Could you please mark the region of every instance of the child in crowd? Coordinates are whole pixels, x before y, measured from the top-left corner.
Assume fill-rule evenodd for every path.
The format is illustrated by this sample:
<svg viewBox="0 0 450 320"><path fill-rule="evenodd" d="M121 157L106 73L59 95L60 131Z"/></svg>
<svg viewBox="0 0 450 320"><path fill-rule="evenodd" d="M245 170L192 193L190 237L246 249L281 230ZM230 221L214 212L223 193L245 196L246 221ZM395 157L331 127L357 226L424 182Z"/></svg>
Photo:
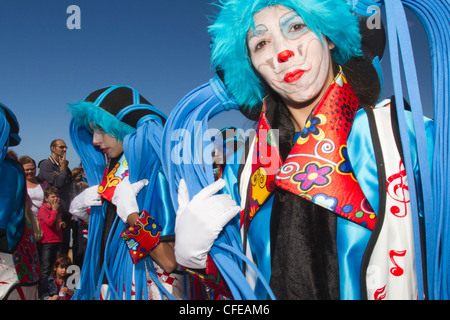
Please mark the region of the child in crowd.
<svg viewBox="0 0 450 320"><path fill-rule="evenodd" d="M63 255L56 260L53 266L52 272L50 276L42 281L39 287L39 300L70 300L74 293L75 292L67 287L67 268L72 264L70 259L67 255Z"/></svg>
<svg viewBox="0 0 450 320"><path fill-rule="evenodd" d="M51 268L57 256L61 253L62 241L62 229L65 228L65 223L62 221L60 209L60 201L59 192L56 187L49 187L44 190L44 203L39 212L39 221L43 234L41 241L40 239L41 246L40 257L42 277L45 278L50 275Z"/></svg>

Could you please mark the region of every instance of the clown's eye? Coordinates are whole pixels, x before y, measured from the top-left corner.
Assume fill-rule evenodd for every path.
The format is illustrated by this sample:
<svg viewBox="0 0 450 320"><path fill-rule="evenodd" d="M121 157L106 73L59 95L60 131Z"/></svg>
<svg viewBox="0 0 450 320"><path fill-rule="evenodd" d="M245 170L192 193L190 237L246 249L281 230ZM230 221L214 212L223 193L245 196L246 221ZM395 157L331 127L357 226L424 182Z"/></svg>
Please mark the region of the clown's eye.
<svg viewBox="0 0 450 320"><path fill-rule="evenodd" d="M308 30L308 29L305 23L301 17L297 14L292 12L284 16L280 19L280 26L282 31L284 35L290 39L296 39L299 37Z"/></svg>
<svg viewBox="0 0 450 320"><path fill-rule="evenodd" d="M255 47L255 52L261 49L266 45L267 45L267 42L265 40L261 40L263 41L258 42L256 46Z"/></svg>
<svg viewBox="0 0 450 320"><path fill-rule="evenodd" d="M300 31L307 26L303 24L294 24L296 25L292 25L289 30L289 32L296 32Z"/></svg>
<svg viewBox="0 0 450 320"><path fill-rule="evenodd" d="M285 34L289 39L296 39L298 38L306 32L308 31L308 29L304 23L296 23L290 25Z"/></svg>
<svg viewBox="0 0 450 320"><path fill-rule="evenodd" d="M94 132L99 134L103 134L107 133L103 130L103 128L97 125L93 124L91 124L91 127L90 125L92 131L94 131Z"/></svg>

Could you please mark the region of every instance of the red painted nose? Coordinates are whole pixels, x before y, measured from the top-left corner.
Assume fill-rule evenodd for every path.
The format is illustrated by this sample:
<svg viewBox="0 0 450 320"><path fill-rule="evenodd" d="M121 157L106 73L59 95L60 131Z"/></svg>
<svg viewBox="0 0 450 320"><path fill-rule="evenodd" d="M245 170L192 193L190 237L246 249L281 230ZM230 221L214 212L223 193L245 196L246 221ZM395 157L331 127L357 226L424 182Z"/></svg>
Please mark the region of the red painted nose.
<svg viewBox="0 0 450 320"><path fill-rule="evenodd" d="M290 59L289 58L294 56L295 55L293 51L289 50L285 50L285 51L279 53L278 56L278 62L281 63L286 62Z"/></svg>

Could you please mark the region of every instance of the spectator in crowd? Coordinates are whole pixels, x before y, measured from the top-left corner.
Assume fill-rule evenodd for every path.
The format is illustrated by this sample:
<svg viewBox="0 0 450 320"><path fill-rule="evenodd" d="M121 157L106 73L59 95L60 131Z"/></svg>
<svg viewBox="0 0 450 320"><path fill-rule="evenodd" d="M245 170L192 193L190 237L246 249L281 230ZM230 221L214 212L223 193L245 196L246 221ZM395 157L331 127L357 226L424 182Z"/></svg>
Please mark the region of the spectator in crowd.
<svg viewBox="0 0 450 320"><path fill-rule="evenodd" d="M52 265L55 261L57 256L61 255L62 251L62 243L63 239L62 230L67 226L61 217L59 190L53 186L44 189L44 203L39 211L39 220L40 226L43 232L43 236L40 241L41 245L41 250L40 255L42 278L47 278L50 274Z"/></svg>
<svg viewBox="0 0 450 320"><path fill-rule="evenodd" d="M26 198L31 220L35 238L38 243L42 237L42 231L39 224L38 217L40 207L43 205L44 199L44 190L50 186L47 181L39 179L36 175L36 165L35 160L30 157L25 155L19 158L19 162L22 166L24 170L26 182L27 192L27 196Z"/></svg>
<svg viewBox="0 0 450 320"><path fill-rule="evenodd" d="M17 161L18 160L18 156L16 152L12 150L8 150L7 153L9 155L14 159Z"/></svg>
<svg viewBox="0 0 450 320"><path fill-rule="evenodd" d="M73 237L72 252L73 263L81 268L82 266L87 245L88 223L88 218L84 220L78 218L74 216L72 222L72 233ZM80 164L80 167L72 169L73 180L71 184L71 201L79 194L88 187L88 185L85 173L82 164Z"/></svg>
<svg viewBox="0 0 450 320"><path fill-rule="evenodd" d="M67 228L63 230L63 239L62 252L67 255L70 247L71 221L71 216L68 211L70 204L70 195L71 183L73 179L71 171L69 168L69 162L66 158L67 146L63 139L56 139L51 142L50 148L51 150L51 155L46 159L40 162L39 167L39 178L48 182L52 186L56 186L59 190L61 211L63 220L66 224Z"/></svg>
<svg viewBox="0 0 450 320"><path fill-rule="evenodd" d="M80 167L74 168L72 171L73 182L72 187L72 194L71 199L72 199L82 191L88 187L88 185L85 173L82 164L80 164Z"/></svg>
<svg viewBox="0 0 450 320"><path fill-rule="evenodd" d="M53 265L52 273L49 277L44 279L39 287L39 299L42 300L70 300L70 299L74 293L74 291L68 288L67 283L67 268L72 264L70 259L67 255L63 255L57 259Z"/></svg>

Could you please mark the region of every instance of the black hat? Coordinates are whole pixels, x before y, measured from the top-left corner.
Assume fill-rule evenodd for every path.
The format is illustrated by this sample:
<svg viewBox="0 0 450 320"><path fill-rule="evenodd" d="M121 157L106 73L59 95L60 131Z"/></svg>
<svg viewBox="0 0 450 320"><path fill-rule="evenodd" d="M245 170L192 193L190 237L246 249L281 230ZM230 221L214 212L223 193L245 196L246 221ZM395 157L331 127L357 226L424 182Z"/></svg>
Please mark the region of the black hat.
<svg viewBox="0 0 450 320"><path fill-rule="evenodd" d="M123 122L137 129L137 123L144 115L155 113L147 108L137 108L135 107L140 105L151 106L153 105L141 95L133 88L126 86L110 86L96 91L90 94L85 100L87 102L91 102L108 112ZM133 105L135 108L129 108Z"/></svg>
<svg viewBox="0 0 450 320"><path fill-rule="evenodd" d="M70 105L70 110L75 120L87 127L94 125L99 126L107 133L121 140L128 134L132 133L138 126L140 120L146 116L151 115L155 115L160 118L163 124L166 116L150 104L145 98L140 95L138 91L128 86L110 86L95 91L89 95L84 101L77 104Z"/></svg>
<svg viewBox="0 0 450 320"><path fill-rule="evenodd" d="M0 103L0 107L4 112L7 121L10 127L9 138L9 146L16 146L20 144L21 140L19 136L19 124L13 112L7 107L3 104Z"/></svg>

